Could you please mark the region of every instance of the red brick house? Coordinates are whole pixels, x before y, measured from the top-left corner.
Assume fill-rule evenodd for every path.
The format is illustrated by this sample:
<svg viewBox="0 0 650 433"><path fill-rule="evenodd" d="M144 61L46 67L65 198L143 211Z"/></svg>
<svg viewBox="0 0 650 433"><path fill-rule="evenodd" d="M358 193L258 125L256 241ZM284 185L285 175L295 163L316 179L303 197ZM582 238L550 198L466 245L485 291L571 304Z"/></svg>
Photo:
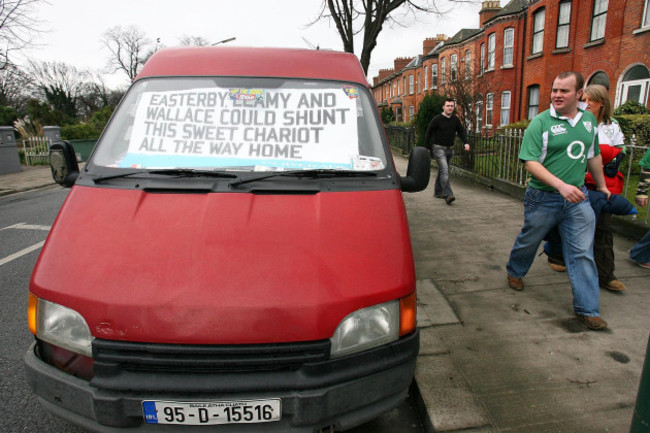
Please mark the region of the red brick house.
<svg viewBox="0 0 650 433"><path fill-rule="evenodd" d="M479 29L463 29L447 40L443 35L423 41L423 54L413 59L396 59L394 68L374 78L373 89L378 106L390 106L402 121L411 121L426 92L435 92L456 98L459 103L459 112L471 130L491 133L500 126L531 117L549 107L552 80L560 71L577 70L583 74L588 84L597 83L607 85L615 107L631 99L650 107L650 0L609 1L605 0L513 0L502 8L498 0L489 0L482 3Z"/></svg>

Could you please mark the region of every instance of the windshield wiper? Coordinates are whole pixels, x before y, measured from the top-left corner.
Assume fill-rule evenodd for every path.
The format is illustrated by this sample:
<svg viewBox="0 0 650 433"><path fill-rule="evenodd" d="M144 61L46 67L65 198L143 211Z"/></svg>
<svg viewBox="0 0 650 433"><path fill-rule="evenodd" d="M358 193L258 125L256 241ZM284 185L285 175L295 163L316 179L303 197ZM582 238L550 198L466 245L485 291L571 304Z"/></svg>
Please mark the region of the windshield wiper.
<svg viewBox="0 0 650 433"><path fill-rule="evenodd" d="M234 181L229 183L229 187L235 187L244 184L278 176L303 177L309 177L313 178L318 177L376 177L378 173L367 171L358 171L329 169L312 169L310 170L277 171Z"/></svg>
<svg viewBox="0 0 650 433"><path fill-rule="evenodd" d="M107 180L126 177L141 174L155 174L171 176L190 177L209 177L232 178L237 178L236 174L220 171L203 170L189 169L156 169L152 170L138 171L105 176L95 177L92 181L97 184Z"/></svg>

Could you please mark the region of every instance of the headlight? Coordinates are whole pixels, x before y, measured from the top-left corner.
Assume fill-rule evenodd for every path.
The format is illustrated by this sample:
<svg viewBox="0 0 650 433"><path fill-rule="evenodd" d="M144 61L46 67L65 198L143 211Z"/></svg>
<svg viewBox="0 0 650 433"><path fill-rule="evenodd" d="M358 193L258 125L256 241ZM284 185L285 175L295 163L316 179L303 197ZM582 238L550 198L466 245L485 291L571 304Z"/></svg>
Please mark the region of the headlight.
<svg viewBox="0 0 650 433"><path fill-rule="evenodd" d="M338 326L331 339L331 359L366 350L383 345L398 339L400 328L399 310L400 305L399 300L389 302L362 309L352 313L343 319Z"/></svg>
<svg viewBox="0 0 650 433"><path fill-rule="evenodd" d="M71 309L36 297L30 293L29 296L28 319L30 331L42 340L71 351L77 353L90 357L92 356L92 351L91 344L93 339L88 326L84 318L77 312Z"/></svg>

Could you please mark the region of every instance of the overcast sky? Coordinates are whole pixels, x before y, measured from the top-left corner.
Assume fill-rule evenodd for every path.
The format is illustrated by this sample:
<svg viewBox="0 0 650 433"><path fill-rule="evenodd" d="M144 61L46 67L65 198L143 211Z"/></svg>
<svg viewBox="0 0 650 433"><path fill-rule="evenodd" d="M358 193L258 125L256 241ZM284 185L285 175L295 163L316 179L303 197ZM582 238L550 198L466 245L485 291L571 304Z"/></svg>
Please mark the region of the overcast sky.
<svg viewBox="0 0 650 433"><path fill-rule="evenodd" d="M40 46L28 52L29 58L36 60L57 60L79 68L99 72L105 67L110 54L101 42L102 34L110 27L136 25L154 42L158 37L164 46L177 46L182 36L199 36L213 43L232 37L237 39L227 44L238 46L310 48L309 44L326 49L342 50L342 43L333 23L320 22L311 26L307 25L318 16L322 0L188 0L181 1L160 0L49 0L49 5L40 6L38 12L43 28L49 30L39 37ZM379 69L391 68L396 57L421 54L423 39L443 33L451 37L462 28L478 28L480 1L455 5L447 0L438 0L443 8L449 10L443 17L432 15L408 16L403 19L405 26L384 26L372 55L368 79L376 76ZM129 84L125 74L121 72L105 78L110 87L123 87ZM354 42L359 56L361 39Z"/></svg>

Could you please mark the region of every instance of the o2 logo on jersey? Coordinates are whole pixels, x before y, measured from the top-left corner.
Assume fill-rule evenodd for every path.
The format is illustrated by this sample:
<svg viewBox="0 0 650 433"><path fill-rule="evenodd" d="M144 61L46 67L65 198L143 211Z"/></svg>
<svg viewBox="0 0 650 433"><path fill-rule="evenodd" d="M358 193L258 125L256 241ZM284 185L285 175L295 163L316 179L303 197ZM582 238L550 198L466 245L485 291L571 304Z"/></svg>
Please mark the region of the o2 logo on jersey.
<svg viewBox="0 0 650 433"><path fill-rule="evenodd" d="M585 144L578 140L577 140L570 143L567 147L567 153L570 158L576 160L581 159L582 164L585 159ZM576 148L577 145L577 150Z"/></svg>

